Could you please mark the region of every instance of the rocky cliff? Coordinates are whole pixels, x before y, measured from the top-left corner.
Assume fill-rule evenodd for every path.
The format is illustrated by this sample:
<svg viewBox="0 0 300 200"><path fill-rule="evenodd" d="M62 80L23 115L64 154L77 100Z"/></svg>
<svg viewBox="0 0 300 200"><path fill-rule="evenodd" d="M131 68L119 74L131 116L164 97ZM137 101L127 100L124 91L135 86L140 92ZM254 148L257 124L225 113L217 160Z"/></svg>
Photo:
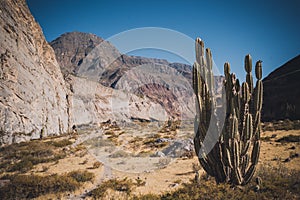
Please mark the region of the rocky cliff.
<svg viewBox="0 0 300 200"><path fill-rule="evenodd" d="M26 4L25 0L0 0L0 53L1 57L0 76L0 121L1 143L7 143L16 142L27 139L40 137L40 135L58 134L68 131L68 118L67 109L68 105L66 97L67 93L65 87L65 83L51 46L46 42L41 29L32 16Z"/></svg>
<svg viewBox="0 0 300 200"><path fill-rule="evenodd" d="M263 80L264 88L264 100L262 113L262 117L263 121L282 120L282 119L299 120L300 118L300 82L300 54L298 56L292 59L271 73Z"/></svg>
<svg viewBox="0 0 300 200"><path fill-rule="evenodd" d="M153 120L164 120L164 116L160 114L164 112L160 106L151 102L146 98L140 98L135 95L125 93L104 86L99 83L82 78L76 77L71 74L76 68L81 59L96 45L101 41L93 35L89 35L89 40L85 43L73 41L73 46L80 46L73 52L65 53L56 51L61 65L67 64L63 75L55 56L53 49L46 41L40 27L31 14L24 0L19 1L15 0L0 0L0 6L0 95L0 143L4 144L23 141L35 138L45 137L51 135L55 135L67 132L71 130L73 126L96 124L109 120L114 121L128 121L132 119ZM84 51L81 51L83 46Z"/></svg>

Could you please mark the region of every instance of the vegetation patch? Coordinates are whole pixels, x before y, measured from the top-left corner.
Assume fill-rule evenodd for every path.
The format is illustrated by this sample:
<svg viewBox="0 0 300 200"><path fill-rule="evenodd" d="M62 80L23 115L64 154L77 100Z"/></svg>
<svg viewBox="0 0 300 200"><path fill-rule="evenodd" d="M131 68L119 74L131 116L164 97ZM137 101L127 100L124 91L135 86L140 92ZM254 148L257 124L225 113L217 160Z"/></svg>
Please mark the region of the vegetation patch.
<svg viewBox="0 0 300 200"><path fill-rule="evenodd" d="M300 135L287 135L289 136L285 136L281 138L276 140L276 142L280 142L284 143L291 142L300 142Z"/></svg>
<svg viewBox="0 0 300 200"><path fill-rule="evenodd" d="M205 176L201 177L199 181L193 179L188 183L183 183L181 188L177 190L160 195L156 195L150 194L139 196L134 196L130 199L154 199L175 200L184 199L188 200L209 199L269 199L300 199L300 186L299 188L300 172L298 171L292 171L281 166L277 168L269 167L262 167L257 171L256 176L259 176L261 179L261 185L257 188L255 180L252 180L252 182L245 186L232 187L228 184L216 184L214 180L210 178L208 180Z"/></svg>
<svg viewBox="0 0 300 200"><path fill-rule="evenodd" d="M266 122L262 123L262 127L263 131L268 131L285 130L300 130L300 120L296 120L292 121L288 119L284 120L276 121L269 122Z"/></svg>
<svg viewBox="0 0 300 200"><path fill-rule="evenodd" d="M55 141L50 141L46 142L46 143L55 147L60 147L58 148L63 147L73 144L73 142L67 139L61 139L63 140Z"/></svg>
<svg viewBox="0 0 300 200"><path fill-rule="evenodd" d="M10 145L0 148L0 156L2 159L0 164L1 168L1 172L13 172L18 171L23 173L28 171L32 169L34 165L41 163L45 163L58 161L58 160L63 158L67 155L61 150L53 145L59 145L66 144L66 141L51 144L48 142L39 141L35 140L37 141L33 141Z"/></svg>
<svg viewBox="0 0 300 200"><path fill-rule="evenodd" d="M95 199L105 199L105 197L107 194L107 192L109 189L127 194L129 196L134 186L135 185L131 179L129 179L125 178L121 180L115 179L111 179L104 182L99 186L90 192L89 195L90 196Z"/></svg>
<svg viewBox="0 0 300 200"><path fill-rule="evenodd" d="M84 182L93 181L95 176L93 173L86 171L81 171L77 170L79 171L73 171L67 174L67 176L69 176L76 180L78 182Z"/></svg>
<svg viewBox="0 0 300 200"><path fill-rule="evenodd" d="M62 192L69 192L74 191L80 187L83 182L92 181L94 178L94 174L86 171L74 171L69 173L60 175L56 174L51 175L47 176L31 175L15 175L5 176L1 178L3 179L10 180L10 183L0 188L0 195L2 199L29 199L38 197L42 195L53 193L56 194Z"/></svg>

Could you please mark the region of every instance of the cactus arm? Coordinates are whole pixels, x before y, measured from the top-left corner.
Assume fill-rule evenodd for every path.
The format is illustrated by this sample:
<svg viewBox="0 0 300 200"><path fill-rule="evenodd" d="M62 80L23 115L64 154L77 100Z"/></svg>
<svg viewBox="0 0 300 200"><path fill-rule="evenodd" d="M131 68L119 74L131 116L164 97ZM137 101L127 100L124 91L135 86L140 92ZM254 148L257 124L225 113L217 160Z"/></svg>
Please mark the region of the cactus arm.
<svg viewBox="0 0 300 200"><path fill-rule="evenodd" d="M212 70L212 54L209 48L204 51L204 42L198 38L196 41L196 61L193 67L193 86L196 97L196 105L195 130L194 146L200 163L208 174L214 177L217 183L226 182L236 185L242 185L246 184L250 181L254 174L259 157L260 145L260 134L261 130L260 123L262 104L263 87L262 84L262 70L261 61L257 62L255 68L255 75L257 79L255 88L253 88L252 67L252 58L248 54L245 59L246 82L241 84L234 74L230 72L230 63L224 63L224 72L225 76L224 85L225 86L222 90L222 100L227 107L224 126L220 127L216 123L210 127L210 120L217 120L217 115L216 100L214 96L214 78ZM217 139L217 142L210 152L205 152L203 144L205 138L208 143L213 142ZM208 133L208 129L213 132L222 130L220 138L214 138L214 134Z"/></svg>

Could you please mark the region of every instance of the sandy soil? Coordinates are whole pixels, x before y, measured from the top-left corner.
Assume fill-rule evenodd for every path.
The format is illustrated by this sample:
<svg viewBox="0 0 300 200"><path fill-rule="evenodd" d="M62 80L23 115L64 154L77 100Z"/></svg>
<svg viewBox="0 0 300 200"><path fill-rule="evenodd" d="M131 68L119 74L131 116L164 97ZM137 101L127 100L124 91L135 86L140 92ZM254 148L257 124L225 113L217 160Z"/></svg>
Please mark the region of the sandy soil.
<svg viewBox="0 0 300 200"><path fill-rule="evenodd" d="M91 169L93 163L97 161L97 159L85 149L84 148L74 153L72 153L57 163L40 164L34 169L34 173L46 175L56 173L60 174L76 170L87 170L94 173L96 176L94 183L87 183L79 190L72 194L61 194L60 199L82 199L86 193L93 189L103 181L112 178L118 178L122 179L126 177L133 180L140 179L146 182L145 186L136 187L134 193L137 194L142 194L153 193L158 194L176 189L183 183L187 182L195 177L195 174L193 170L193 165L199 165L197 157L190 159L186 159L178 158L174 160L166 166L160 169L138 173L131 173L124 171L116 170L109 167L102 166L97 169ZM283 162L292 155L296 153L300 154L300 142L295 142L283 143L274 141L285 136L292 135L300 135L300 130L294 130L290 131L283 131L265 132L261 134L262 140L259 166L268 165L275 166L282 165L290 169L300 170L300 156L291 159L287 162ZM39 197L39 199L50 198L48 199L57 198L53 195ZM46 167L48 169L44 172L40 172ZM200 174L205 172L200 169Z"/></svg>

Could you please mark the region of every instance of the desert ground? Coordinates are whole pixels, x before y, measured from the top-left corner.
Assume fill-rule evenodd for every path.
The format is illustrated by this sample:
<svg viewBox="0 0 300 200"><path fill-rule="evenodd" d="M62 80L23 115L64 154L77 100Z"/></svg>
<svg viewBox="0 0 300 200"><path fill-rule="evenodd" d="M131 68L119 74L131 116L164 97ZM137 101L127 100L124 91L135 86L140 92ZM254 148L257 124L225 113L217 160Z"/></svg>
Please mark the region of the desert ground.
<svg viewBox="0 0 300 200"><path fill-rule="evenodd" d="M63 175L75 171L86 171L94 174L90 181L85 181L77 188L70 191L54 193L53 192L35 196L36 199L91 199L90 192L97 187L107 183L107 181L112 180L129 181L133 186L130 190L130 194L138 196L149 194L158 195L162 195L167 192L171 192L176 190L186 183L188 183L195 179L196 171L198 171L201 176L205 176L205 172L200 166L197 157L192 153L193 149L186 150L189 146L181 141L190 141L193 135L192 128L185 127L185 133L173 127L163 127L159 133L150 134L150 130L147 134L139 135L135 134L141 130L135 128L126 130L113 125L102 125L100 130L90 129L79 130L76 134L67 135L28 142L21 145L13 145L1 148L1 184L0 190L6 187L10 184L7 177L14 175L36 175L44 177L50 176L54 174ZM300 171L300 144L299 140L300 136L300 130L278 130L276 131L266 131L262 133L261 138L262 142L258 169L267 167L277 169L283 168L294 171ZM24 146L33 149L37 147L31 144L35 144L36 142L41 149L41 144L54 145L53 151L53 155L64 155L57 159L46 161L42 161L27 168L14 169L12 166L16 165L21 159L14 158L7 164L8 154L14 152L23 152ZM127 197L122 189L112 189L107 190L104 199L126 199ZM172 145L174 140L182 142L183 146L178 145L166 153L165 149ZM172 151L176 152L177 155L170 153ZM161 140L161 138L166 138L170 140Z"/></svg>

